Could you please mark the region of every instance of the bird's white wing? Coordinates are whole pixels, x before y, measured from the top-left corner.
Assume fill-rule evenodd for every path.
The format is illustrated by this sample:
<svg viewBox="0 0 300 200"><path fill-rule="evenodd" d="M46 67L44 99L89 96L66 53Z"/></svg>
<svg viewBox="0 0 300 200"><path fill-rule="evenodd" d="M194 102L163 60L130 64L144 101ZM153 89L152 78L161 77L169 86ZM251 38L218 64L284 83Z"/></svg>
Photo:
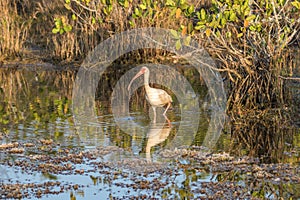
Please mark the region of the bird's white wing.
<svg viewBox="0 0 300 200"><path fill-rule="evenodd" d="M168 103L171 102L173 102L171 96L165 91L161 89L151 88L147 94L147 98L150 104L154 106L163 106Z"/></svg>

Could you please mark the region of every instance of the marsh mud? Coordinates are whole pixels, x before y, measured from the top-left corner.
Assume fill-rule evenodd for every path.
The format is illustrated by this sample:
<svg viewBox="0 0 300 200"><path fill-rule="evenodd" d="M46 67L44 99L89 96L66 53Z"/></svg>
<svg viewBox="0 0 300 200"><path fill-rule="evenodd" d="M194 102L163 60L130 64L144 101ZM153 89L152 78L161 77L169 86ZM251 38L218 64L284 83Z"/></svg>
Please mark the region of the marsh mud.
<svg viewBox="0 0 300 200"><path fill-rule="evenodd" d="M206 154L199 147L179 148L172 150L163 150L158 154L169 162L152 162L137 156L125 154L124 149L113 146L101 147L95 149L69 148L51 140L41 139L35 141L6 143L0 145L0 152L1 158L0 169L1 173L0 194L1 199L33 199L37 198L48 199L155 199L277 199L281 198L288 199L296 199L300 197L300 167L289 163L279 164L263 164L258 159L247 157L236 158L224 153ZM118 156L118 161L114 158Z"/></svg>

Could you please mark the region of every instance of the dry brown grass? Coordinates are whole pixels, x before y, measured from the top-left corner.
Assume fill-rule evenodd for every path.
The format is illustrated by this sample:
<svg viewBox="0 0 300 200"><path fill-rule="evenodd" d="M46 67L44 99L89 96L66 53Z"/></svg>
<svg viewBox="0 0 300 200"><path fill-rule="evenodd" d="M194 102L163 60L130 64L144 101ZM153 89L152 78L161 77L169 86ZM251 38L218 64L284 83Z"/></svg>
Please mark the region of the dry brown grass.
<svg viewBox="0 0 300 200"><path fill-rule="evenodd" d="M31 24L30 19L25 19L21 16L24 14L24 10L20 9L19 2L16 0L2 0L0 3L1 10L0 15L0 33L1 31L0 40L0 49L1 57L20 56L23 47L27 37ZM24 8L30 2L24 1Z"/></svg>

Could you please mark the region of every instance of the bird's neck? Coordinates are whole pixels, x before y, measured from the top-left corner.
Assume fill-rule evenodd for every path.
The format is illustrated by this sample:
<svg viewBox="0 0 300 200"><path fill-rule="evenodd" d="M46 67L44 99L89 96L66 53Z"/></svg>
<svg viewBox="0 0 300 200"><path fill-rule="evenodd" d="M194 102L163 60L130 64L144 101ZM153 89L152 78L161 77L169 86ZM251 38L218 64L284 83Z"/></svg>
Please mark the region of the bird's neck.
<svg viewBox="0 0 300 200"><path fill-rule="evenodd" d="M149 84L149 73L145 73L144 76L144 82L145 88L149 88L150 87Z"/></svg>

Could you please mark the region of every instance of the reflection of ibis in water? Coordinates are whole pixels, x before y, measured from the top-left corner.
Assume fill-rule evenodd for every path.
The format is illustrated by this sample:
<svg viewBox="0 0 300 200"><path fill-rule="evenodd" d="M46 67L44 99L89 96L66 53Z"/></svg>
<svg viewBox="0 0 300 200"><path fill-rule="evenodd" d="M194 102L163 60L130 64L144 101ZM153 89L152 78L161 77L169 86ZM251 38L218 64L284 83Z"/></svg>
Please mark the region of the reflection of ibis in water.
<svg viewBox="0 0 300 200"><path fill-rule="evenodd" d="M146 152L146 158L148 162L151 162L151 147L152 147L165 141L168 137L170 133L172 127L160 125L161 126L159 126L153 123L150 127L147 134L147 142L145 150Z"/></svg>
<svg viewBox="0 0 300 200"><path fill-rule="evenodd" d="M147 100L150 104L153 110L154 114L153 123L156 123L156 108L158 107L162 107L167 104L167 107L164 112L163 115L170 125L170 120L167 118L166 113L169 108L170 108L172 100L171 96L165 91L161 89L153 88L149 86L149 78L150 72L148 68L146 67L142 67L140 71L136 74L130 82L128 86L128 90L129 90L132 83L135 79L144 74L144 84L146 92L146 98Z"/></svg>

